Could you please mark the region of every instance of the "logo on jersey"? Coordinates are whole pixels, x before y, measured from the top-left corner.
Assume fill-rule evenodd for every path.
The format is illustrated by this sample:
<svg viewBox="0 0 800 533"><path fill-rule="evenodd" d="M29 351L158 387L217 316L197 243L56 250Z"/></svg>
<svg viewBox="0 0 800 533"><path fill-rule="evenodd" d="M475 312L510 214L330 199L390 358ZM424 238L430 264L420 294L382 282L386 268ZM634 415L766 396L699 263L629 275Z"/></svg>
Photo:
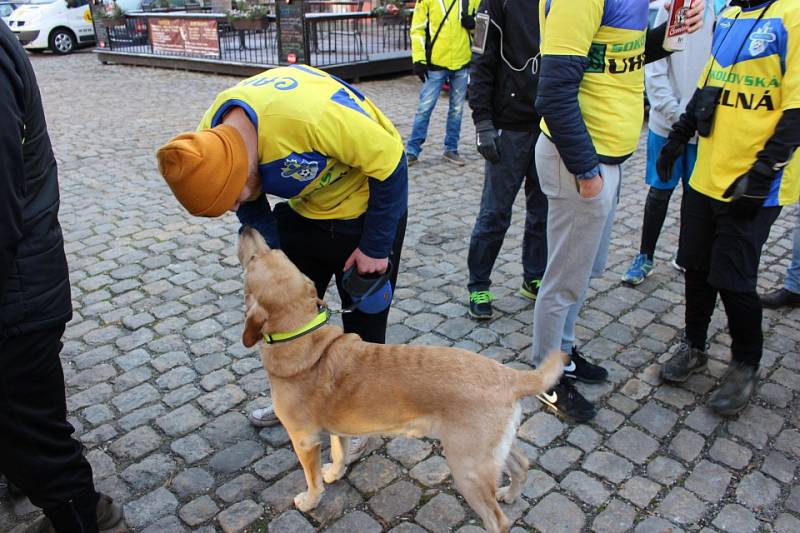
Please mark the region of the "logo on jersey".
<svg viewBox="0 0 800 533"><path fill-rule="evenodd" d="M758 56L764 52L769 44L775 41L777 37L772 31L771 21L767 21L759 28L749 36L750 41L749 52L752 57Z"/></svg>
<svg viewBox="0 0 800 533"><path fill-rule="evenodd" d="M286 178L291 178L301 182L306 182L314 179L319 174L319 163L315 161L311 161L301 158L290 157L284 160L284 164L281 169L281 177Z"/></svg>

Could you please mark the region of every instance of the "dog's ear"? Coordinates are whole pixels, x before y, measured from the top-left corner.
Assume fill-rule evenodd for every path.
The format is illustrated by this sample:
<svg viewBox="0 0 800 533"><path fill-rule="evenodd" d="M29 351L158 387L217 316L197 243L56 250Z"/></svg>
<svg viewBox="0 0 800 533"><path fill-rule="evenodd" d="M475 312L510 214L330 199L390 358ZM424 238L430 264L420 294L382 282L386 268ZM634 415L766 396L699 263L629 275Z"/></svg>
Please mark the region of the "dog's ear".
<svg viewBox="0 0 800 533"><path fill-rule="evenodd" d="M250 305L247 312L245 326L242 337L242 341L244 346L249 348L256 344L260 339L262 335L262 330L268 317L267 312L259 305L256 302L254 305Z"/></svg>

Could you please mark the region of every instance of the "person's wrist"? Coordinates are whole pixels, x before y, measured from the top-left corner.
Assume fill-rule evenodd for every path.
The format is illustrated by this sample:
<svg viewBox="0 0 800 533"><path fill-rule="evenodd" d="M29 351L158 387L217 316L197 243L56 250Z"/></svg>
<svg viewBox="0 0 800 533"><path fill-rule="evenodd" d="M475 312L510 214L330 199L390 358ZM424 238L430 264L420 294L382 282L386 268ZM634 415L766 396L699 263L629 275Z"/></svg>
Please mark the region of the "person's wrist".
<svg viewBox="0 0 800 533"><path fill-rule="evenodd" d="M600 168L598 164L594 167L586 172L575 174L576 179L581 180L587 180L591 179L600 174Z"/></svg>

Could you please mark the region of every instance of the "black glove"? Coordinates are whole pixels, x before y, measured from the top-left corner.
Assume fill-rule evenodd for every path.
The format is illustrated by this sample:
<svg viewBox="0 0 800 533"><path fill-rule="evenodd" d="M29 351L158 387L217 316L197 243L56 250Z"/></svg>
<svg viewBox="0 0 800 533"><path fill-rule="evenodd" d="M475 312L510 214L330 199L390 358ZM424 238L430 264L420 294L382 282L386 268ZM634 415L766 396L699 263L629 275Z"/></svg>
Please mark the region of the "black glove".
<svg viewBox="0 0 800 533"><path fill-rule="evenodd" d="M660 151L656 164L656 168L660 181L665 182L669 182L672 176L675 163L685 150L686 144L679 139L669 138Z"/></svg>
<svg viewBox="0 0 800 533"><path fill-rule="evenodd" d="M492 120L481 120L476 125L476 143L478 152L488 161L492 163L498 163L500 158L499 149L497 142L498 135L491 121Z"/></svg>
<svg viewBox="0 0 800 533"><path fill-rule="evenodd" d="M774 178L775 172L768 163L761 161L756 161L752 168L746 173L736 179L723 194L723 198L731 198L731 208L733 213L743 218L753 219L763 206L764 202L769 194Z"/></svg>
<svg viewBox="0 0 800 533"><path fill-rule="evenodd" d="M465 13L462 16L460 20L462 27L468 30L472 30L476 28L476 24L474 15L470 15Z"/></svg>
<svg viewBox="0 0 800 533"><path fill-rule="evenodd" d="M413 65L413 71L419 78L423 83L426 82L428 75L428 69L426 64L421 62L415 62Z"/></svg>

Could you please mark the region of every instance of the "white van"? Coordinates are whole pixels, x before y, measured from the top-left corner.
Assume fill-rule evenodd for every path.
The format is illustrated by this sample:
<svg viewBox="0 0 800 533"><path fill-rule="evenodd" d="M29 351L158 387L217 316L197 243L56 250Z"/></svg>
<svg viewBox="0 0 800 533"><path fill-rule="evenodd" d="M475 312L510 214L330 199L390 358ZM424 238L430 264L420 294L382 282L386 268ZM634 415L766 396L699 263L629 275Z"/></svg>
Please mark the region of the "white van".
<svg viewBox="0 0 800 533"><path fill-rule="evenodd" d="M34 51L40 51L48 48L57 54L69 54L81 45L95 42L95 35L88 0L31 0L29 4L23 5L13 12L9 20L9 27L17 36L23 46L27 49Z"/></svg>

